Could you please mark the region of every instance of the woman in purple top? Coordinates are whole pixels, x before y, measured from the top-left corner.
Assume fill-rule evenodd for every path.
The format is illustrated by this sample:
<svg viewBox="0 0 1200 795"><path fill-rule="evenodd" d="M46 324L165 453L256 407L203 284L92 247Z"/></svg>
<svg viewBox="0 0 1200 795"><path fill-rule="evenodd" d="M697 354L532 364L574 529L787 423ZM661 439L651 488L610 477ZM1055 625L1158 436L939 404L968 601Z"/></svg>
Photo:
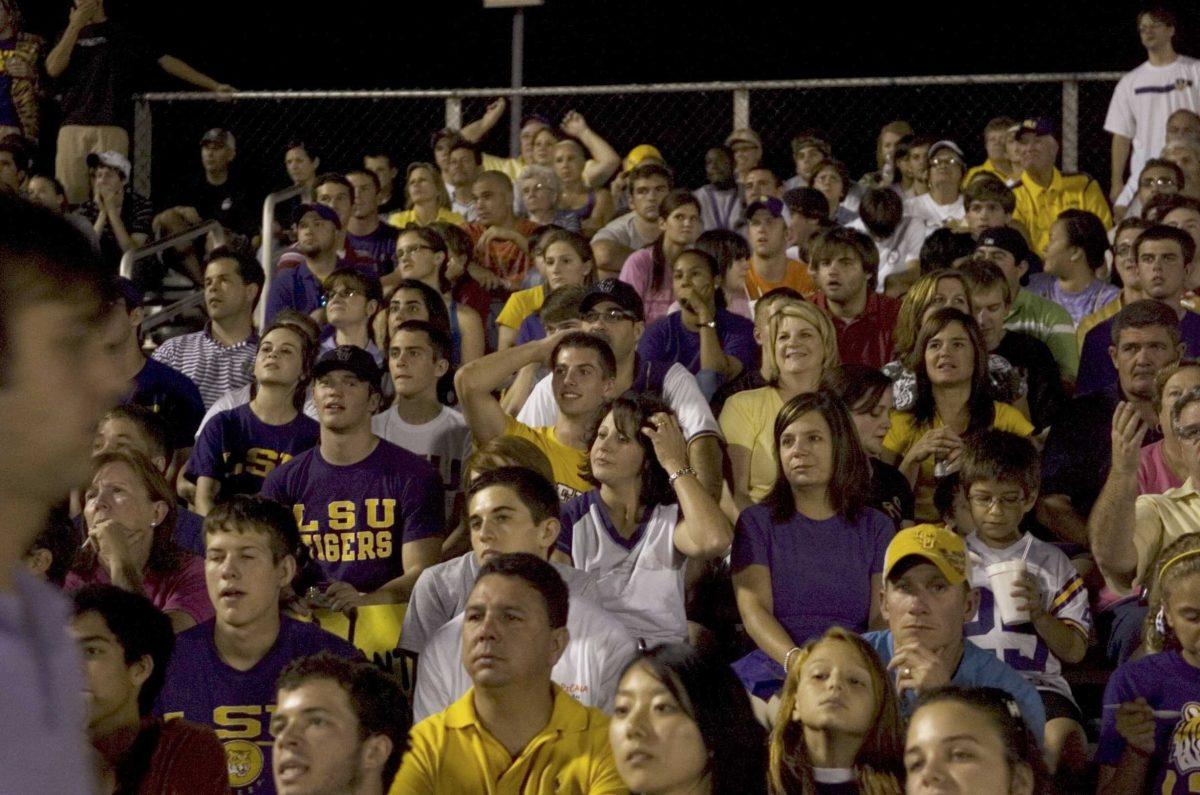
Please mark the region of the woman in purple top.
<svg viewBox="0 0 1200 795"><path fill-rule="evenodd" d="M91 583L110 583L129 591L144 595L169 617L177 633L213 617L213 608L206 590L203 560L179 549L173 538L177 512L175 496L163 475L142 454L131 451L113 451L96 456L94 475L85 495L84 514L88 536L64 585L69 592Z"/></svg>
<svg viewBox="0 0 1200 795"><path fill-rule="evenodd" d="M739 517L732 553L733 580L738 607L746 629L759 648L733 665L751 694L766 701L779 692L784 679L784 665L789 652L837 624L858 632L882 625L879 598L885 550L894 530L890 518L866 505L870 489L870 467L846 407L833 392L825 388L793 397L780 411L774 426L778 476L774 488L761 503L745 509Z"/></svg>
<svg viewBox="0 0 1200 795"><path fill-rule="evenodd" d="M665 195L660 204L659 224L662 234L653 244L632 253L626 260L618 278L634 287L642 297L645 310L645 322L649 324L666 315L674 299L670 268L675 259L681 252L694 244L702 231L700 203L692 193L682 189L676 189Z"/></svg>
<svg viewBox="0 0 1200 795"><path fill-rule="evenodd" d="M260 490L264 478L277 466L315 445L319 439L320 428L317 422L302 413L315 346L292 325L276 322L262 336L256 356L250 403L217 414L203 429L193 448L187 471L197 479L195 502L197 514L208 515L217 497L227 498L233 494L255 494Z"/></svg>
<svg viewBox="0 0 1200 795"><path fill-rule="evenodd" d="M720 384L737 377L743 372L758 369L760 348L754 338L753 321L726 311L724 302L725 296L718 283L719 265L713 256L697 248L687 248L677 256L671 266L672 288L681 309L650 324L639 343L638 352L644 360L680 363L695 374L706 399L710 399Z"/></svg>

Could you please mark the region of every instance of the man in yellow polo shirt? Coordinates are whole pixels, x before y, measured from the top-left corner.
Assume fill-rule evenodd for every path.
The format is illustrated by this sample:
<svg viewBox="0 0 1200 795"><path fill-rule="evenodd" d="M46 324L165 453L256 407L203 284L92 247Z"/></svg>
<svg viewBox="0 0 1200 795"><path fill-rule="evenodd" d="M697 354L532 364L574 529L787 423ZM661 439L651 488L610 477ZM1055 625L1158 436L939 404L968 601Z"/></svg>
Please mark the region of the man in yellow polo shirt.
<svg viewBox="0 0 1200 795"><path fill-rule="evenodd" d="M410 748L391 787L390 795L439 795L443 793L471 793L481 795L537 795L558 792L600 795L628 793L618 774L608 740L608 718L599 710L581 705L551 681L551 670L567 646L568 589L560 576L548 562L527 553L498 554L481 568L464 611L462 661L474 686L451 706L414 726Z"/></svg>
<svg viewBox="0 0 1200 795"><path fill-rule="evenodd" d="M1113 221L1108 202L1100 185L1089 175L1081 173L1062 174L1055 166L1059 149L1054 123L1048 118L1033 118L1023 121L1017 131L1018 150L1023 171L1019 183L1013 188L1017 206L1012 216L1028 229L1033 248L1040 255L1044 255L1048 244L1050 228L1061 212L1067 209L1081 209L1091 212L1101 219L1106 229L1112 228Z"/></svg>

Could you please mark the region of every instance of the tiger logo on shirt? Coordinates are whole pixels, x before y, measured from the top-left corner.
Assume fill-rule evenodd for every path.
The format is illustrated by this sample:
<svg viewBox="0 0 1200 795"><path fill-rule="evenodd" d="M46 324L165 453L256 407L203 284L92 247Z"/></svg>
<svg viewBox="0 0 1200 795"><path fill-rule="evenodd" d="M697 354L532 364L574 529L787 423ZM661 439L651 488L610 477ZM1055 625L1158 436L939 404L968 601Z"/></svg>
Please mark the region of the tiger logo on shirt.
<svg viewBox="0 0 1200 795"><path fill-rule="evenodd" d="M1188 702L1181 708L1181 718L1172 732L1169 764L1181 775L1200 769L1200 703Z"/></svg>
<svg viewBox="0 0 1200 795"><path fill-rule="evenodd" d="M245 787L256 781L262 773L265 765L263 751L252 742L244 740L231 740L224 743L227 760L227 767L231 788Z"/></svg>

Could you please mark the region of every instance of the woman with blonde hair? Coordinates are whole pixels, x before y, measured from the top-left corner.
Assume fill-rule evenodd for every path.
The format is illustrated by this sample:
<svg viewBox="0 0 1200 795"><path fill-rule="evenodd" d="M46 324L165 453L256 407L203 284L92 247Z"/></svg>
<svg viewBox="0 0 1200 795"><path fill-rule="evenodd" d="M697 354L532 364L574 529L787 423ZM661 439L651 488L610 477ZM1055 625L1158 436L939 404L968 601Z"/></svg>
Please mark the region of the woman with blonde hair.
<svg viewBox="0 0 1200 795"><path fill-rule="evenodd" d="M423 226L438 222L443 222L465 227L466 222L464 218L451 210L452 203L440 170L432 163L417 161L409 164L406 173L405 190L406 202L404 211L394 213L388 217L387 223L401 230L412 223Z"/></svg>
<svg viewBox="0 0 1200 795"><path fill-rule="evenodd" d="M733 477L732 491L737 509L741 511L764 498L776 483L777 469L773 429L776 417L784 404L797 395L816 391L840 364L835 330L827 316L814 304L804 301L787 301L777 308L767 324L767 334L763 342L762 374L768 386L733 394L725 403L720 415L720 425L727 443Z"/></svg>
<svg viewBox="0 0 1200 795"><path fill-rule="evenodd" d="M769 753L769 782L771 795L812 795L839 792L901 793L903 744L899 702L887 673L873 649L858 635L837 625L800 648L794 650L781 697L778 717L771 735Z"/></svg>

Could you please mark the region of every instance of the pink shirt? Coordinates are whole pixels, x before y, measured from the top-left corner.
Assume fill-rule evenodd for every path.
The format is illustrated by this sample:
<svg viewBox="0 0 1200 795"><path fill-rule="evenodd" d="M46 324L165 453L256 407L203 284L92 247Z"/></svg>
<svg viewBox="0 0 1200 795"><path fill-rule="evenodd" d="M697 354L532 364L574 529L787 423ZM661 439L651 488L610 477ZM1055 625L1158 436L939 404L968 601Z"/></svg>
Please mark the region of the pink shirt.
<svg viewBox="0 0 1200 795"><path fill-rule="evenodd" d="M158 609L164 612L179 611L186 613L198 623L202 623L214 617L214 609L207 593L203 560L197 556L185 553L183 566L177 571L166 574L154 572L144 572L143 587L144 593ZM90 584L110 584L110 579L102 566L97 565L93 571L82 574L70 572L65 579L64 589L70 593Z"/></svg>
<svg viewBox="0 0 1200 795"><path fill-rule="evenodd" d="M627 257L619 275L620 280L634 287L643 299L646 326L668 314L669 308L674 301L672 279L670 272L664 273L659 290L651 291L654 265L653 245L634 251Z"/></svg>
<svg viewBox="0 0 1200 795"><path fill-rule="evenodd" d="M1173 473L1165 460L1163 452L1163 439L1141 448L1138 475L1139 494L1160 494L1168 490L1182 486L1183 480Z"/></svg>

